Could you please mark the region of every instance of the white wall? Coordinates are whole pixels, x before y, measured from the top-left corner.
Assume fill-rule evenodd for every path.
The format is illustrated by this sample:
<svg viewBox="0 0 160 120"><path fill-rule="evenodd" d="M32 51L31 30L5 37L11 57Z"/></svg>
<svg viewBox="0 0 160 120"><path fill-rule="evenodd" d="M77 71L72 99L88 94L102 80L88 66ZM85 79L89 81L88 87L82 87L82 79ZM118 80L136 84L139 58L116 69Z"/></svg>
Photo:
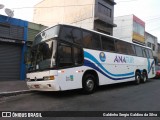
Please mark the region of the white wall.
<svg viewBox="0 0 160 120"><path fill-rule="evenodd" d="M93 29L94 14L95 0L45 0L36 5L35 6L34 16L33 21L36 23L42 24L48 26L52 26L59 23L73 24L78 26L83 27L90 29Z"/></svg>
<svg viewBox="0 0 160 120"><path fill-rule="evenodd" d="M148 46L148 42L152 43L151 44L151 49L153 44L154 46L155 44L155 51L153 51L153 55L154 57L158 57L158 44L157 37L154 36L149 33L145 32L145 40L146 46Z"/></svg>
<svg viewBox="0 0 160 120"><path fill-rule="evenodd" d="M114 27L113 32L113 36L114 36L121 39L131 42L132 42L133 27L133 15L128 15L126 16L115 17L114 19L114 23L118 26L116 27Z"/></svg>

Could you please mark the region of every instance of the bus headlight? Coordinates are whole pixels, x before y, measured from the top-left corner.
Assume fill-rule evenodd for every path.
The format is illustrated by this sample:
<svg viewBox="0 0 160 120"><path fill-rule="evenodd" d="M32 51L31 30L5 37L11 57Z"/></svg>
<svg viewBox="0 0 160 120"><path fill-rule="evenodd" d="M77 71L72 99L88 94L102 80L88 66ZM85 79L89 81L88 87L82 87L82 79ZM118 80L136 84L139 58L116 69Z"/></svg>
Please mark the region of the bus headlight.
<svg viewBox="0 0 160 120"><path fill-rule="evenodd" d="M44 80L54 80L56 78L53 76L46 76L42 78L44 78Z"/></svg>

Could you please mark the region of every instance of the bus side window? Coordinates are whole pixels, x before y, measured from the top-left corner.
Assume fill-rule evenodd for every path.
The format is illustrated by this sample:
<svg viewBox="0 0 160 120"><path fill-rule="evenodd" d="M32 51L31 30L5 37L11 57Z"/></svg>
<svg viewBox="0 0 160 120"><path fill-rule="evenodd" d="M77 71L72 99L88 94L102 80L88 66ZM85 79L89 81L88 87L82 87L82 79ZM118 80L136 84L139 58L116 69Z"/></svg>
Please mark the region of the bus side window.
<svg viewBox="0 0 160 120"><path fill-rule="evenodd" d="M136 54L138 57L143 57L143 55L142 48L140 46L136 46L135 44Z"/></svg>
<svg viewBox="0 0 160 120"><path fill-rule="evenodd" d="M102 45L102 50L108 51L115 52L115 50L114 39L108 37L102 36L101 35Z"/></svg>
<svg viewBox="0 0 160 120"><path fill-rule="evenodd" d="M84 47L88 48L92 48L92 36L91 32L83 31L83 41L82 42Z"/></svg>
<svg viewBox="0 0 160 120"><path fill-rule="evenodd" d="M83 61L83 50L79 48L74 47L74 64L77 65L82 65Z"/></svg>
<svg viewBox="0 0 160 120"><path fill-rule="evenodd" d="M133 45L129 43L128 42L126 47L129 55L135 55L136 54L135 51L134 45Z"/></svg>
<svg viewBox="0 0 160 120"><path fill-rule="evenodd" d="M153 59L153 55L152 50L149 49L148 52L149 50L149 55L151 59Z"/></svg>
<svg viewBox="0 0 160 120"><path fill-rule="evenodd" d="M73 36L74 42L78 44L82 44L82 33L80 29L72 29Z"/></svg>
<svg viewBox="0 0 160 120"><path fill-rule="evenodd" d="M93 49L97 49L100 50L101 48L100 36L98 34L94 33L93 32L92 39L92 45Z"/></svg>
<svg viewBox="0 0 160 120"><path fill-rule="evenodd" d="M58 50L59 54L59 65L60 67L64 67L73 65L72 49L72 47L67 45L60 45Z"/></svg>
<svg viewBox="0 0 160 120"><path fill-rule="evenodd" d="M127 54L128 54L127 47L127 43L126 42L117 40L116 42L115 42L118 53Z"/></svg>
<svg viewBox="0 0 160 120"><path fill-rule="evenodd" d="M61 39L65 41L72 42L73 42L73 38L72 29L71 27L66 27L64 26L61 31L60 38Z"/></svg>
<svg viewBox="0 0 160 120"><path fill-rule="evenodd" d="M144 49L146 53L148 59L149 58L150 58L148 49Z"/></svg>
<svg viewBox="0 0 160 120"><path fill-rule="evenodd" d="M147 54L144 47L143 49L142 47L143 53L143 57L147 58Z"/></svg>

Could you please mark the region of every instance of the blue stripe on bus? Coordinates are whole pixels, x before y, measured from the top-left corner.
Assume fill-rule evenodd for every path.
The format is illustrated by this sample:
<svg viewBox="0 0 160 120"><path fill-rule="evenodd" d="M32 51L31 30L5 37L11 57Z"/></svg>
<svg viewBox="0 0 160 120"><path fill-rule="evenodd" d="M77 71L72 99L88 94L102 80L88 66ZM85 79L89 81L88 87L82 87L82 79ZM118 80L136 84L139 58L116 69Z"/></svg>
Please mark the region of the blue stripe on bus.
<svg viewBox="0 0 160 120"><path fill-rule="evenodd" d="M148 72L148 75L150 73L151 69L152 68L154 64L154 60L153 60Z"/></svg>
<svg viewBox="0 0 160 120"><path fill-rule="evenodd" d="M148 66L148 74L150 71L150 66L151 68L150 63L150 62L149 58L147 58Z"/></svg>
<svg viewBox="0 0 160 120"><path fill-rule="evenodd" d="M92 68L99 72L108 78L112 79L113 80L123 80L131 78L132 78L136 77L133 75L128 77L124 77L116 78L110 76L105 73L100 69L93 63L88 60L85 59L84 61L84 65Z"/></svg>
<svg viewBox="0 0 160 120"><path fill-rule="evenodd" d="M96 64L104 71L110 75L116 77L120 77L127 76L134 75L134 72L124 73L126 74L113 74L111 73L102 66L100 62L99 64L99 61L93 56L89 53L85 51L84 50L84 54L85 58L87 58L91 60ZM86 64L87 64L87 63L86 62Z"/></svg>

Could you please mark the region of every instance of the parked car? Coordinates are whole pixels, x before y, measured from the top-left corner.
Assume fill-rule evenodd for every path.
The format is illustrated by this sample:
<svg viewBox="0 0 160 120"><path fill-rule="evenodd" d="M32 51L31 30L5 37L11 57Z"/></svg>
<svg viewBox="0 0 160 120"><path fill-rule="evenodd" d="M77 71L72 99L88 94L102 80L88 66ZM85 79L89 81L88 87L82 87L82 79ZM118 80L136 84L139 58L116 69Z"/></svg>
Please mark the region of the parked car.
<svg viewBox="0 0 160 120"><path fill-rule="evenodd" d="M160 78L160 66L155 66L156 74L155 78Z"/></svg>

